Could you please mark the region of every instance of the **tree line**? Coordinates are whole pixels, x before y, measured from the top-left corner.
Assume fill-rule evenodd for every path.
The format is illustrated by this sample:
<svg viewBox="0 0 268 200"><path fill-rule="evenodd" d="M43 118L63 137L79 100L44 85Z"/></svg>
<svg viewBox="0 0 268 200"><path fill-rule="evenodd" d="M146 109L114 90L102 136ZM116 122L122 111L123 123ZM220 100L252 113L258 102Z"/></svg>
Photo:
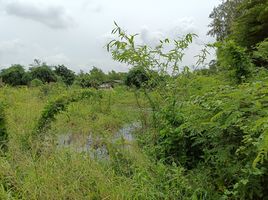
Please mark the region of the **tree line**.
<svg viewBox="0 0 268 200"><path fill-rule="evenodd" d="M11 66L0 71L0 80L5 84L12 86L19 86L23 85L34 86L38 86L55 82L59 82L63 83L67 86L70 86L74 84L81 86L82 88L86 88L90 87L97 88L104 83L120 83L125 84L129 86L141 87L141 85L149 79L145 72L142 68L135 68L126 73L124 72L117 72L113 70L108 72L109 73L104 73L100 68L94 67L88 72L81 72L77 74L73 71L64 65L51 66L44 62L38 60L34 60L34 62L31 66L27 71L24 66L19 64L15 64Z"/></svg>

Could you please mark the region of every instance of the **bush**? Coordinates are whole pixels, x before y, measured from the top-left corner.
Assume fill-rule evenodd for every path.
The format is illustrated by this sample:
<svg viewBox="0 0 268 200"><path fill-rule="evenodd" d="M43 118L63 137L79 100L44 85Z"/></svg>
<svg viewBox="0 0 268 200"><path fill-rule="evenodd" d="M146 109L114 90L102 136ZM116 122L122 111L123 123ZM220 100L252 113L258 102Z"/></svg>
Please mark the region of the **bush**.
<svg viewBox="0 0 268 200"><path fill-rule="evenodd" d="M28 73L26 72L25 71L23 66L19 65L12 65L12 66L6 69L3 69L0 74L1 79L2 77L3 82L12 86L25 85L27 85L30 79L30 77Z"/></svg>
<svg viewBox="0 0 268 200"><path fill-rule="evenodd" d="M32 79L38 79L42 81L44 83L56 82L57 80L56 75L51 68L52 67L50 67L45 64L41 64L43 65L37 66L30 68L30 72Z"/></svg>
<svg viewBox="0 0 268 200"><path fill-rule="evenodd" d="M256 64L258 64L258 66L262 66L268 68L268 37L267 39L257 45L256 49L257 50L253 52L253 57Z"/></svg>
<svg viewBox="0 0 268 200"><path fill-rule="evenodd" d="M161 110L157 112L157 130L146 140L153 142L149 145L155 150L150 150L157 160L163 160L168 164L176 163L197 174L204 174L206 169L211 183L215 185L215 192L219 193L222 197L229 199L264 199L268 197L266 188L268 177L267 159L268 147L267 139L268 135L267 129L268 125L267 113L268 113L268 82L256 82L249 84L243 84L238 87L222 86L216 86L209 88L199 84L199 89L204 94L189 96L187 101L166 101ZM185 89L190 90L194 90L193 86L190 81Z"/></svg>
<svg viewBox="0 0 268 200"><path fill-rule="evenodd" d="M246 49L239 46L233 41L228 41L221 43L217 43L216 45L218 48L217 55L218 61L222 71L228 75L234 81L239 84L246 81L246 79L250 77L251 74L253 69L252 62L249 56L246 52Z"/></svg>
<svg viewBox="0 0 268 200"><path fill-rule="evenodd" d="M33 79L30 84L32 87L36 87L44 85L43 84L43 82L41 80L37 79Z"/></svg>
<svg viewBox="0 0 268 200"><path fill-rule="evenodd" d="M133 67L128 73L125 80L125 84L128 86L135 86L137 88L141 88L139 87L145 86L149 79L149 78L146 72L143 68L139 67Z"/></svg>
<svg viewBox="0 0 268 200"><path fill-rule="evenodd" d="M60 65L55 67L55 71L56 75L60 76L61 77L63 82L68 86L72 85L75 79L75 74L74 72L63 65Z"/></svg>

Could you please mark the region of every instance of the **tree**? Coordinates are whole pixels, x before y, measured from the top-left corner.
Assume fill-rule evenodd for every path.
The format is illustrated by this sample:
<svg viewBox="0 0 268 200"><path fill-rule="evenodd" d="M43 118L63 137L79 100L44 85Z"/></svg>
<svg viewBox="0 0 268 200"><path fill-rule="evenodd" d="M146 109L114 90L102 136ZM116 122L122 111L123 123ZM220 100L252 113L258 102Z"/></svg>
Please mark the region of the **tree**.
<svg viewBox="0 0 268 200"><path fill-rule="evenodd" d="M116 72L113 70L109 72L108 71L107 79L111 81L118 80L124 80L126 76L126 73L120 72Z"/></svg>
<svg viewBox="0 0 268 200"><path fill-rule="evenodd" d="M104 82L106 81L106 74L100 69L96 67L94 67L88 72L90 73L83 73L83 72L78 75L78 81L81 87L92 87L96 88Z"/></svg>
<svg viewBox="0 0 268 200"><path fill-rule="evenodd" d="M149 78L146 72L143 68L139 67L133 67L128 73L126 77L125 84L126 82L126 85L130 86L134 86L138 88L142 87L143 86L148 82Z"/></svg>
<svg viewBox="0 0 268 200"><path fill-rule="evenodd" d="M11 66L11 67L2 70L0 76L2 78L3 82L12 86L25 85L27 85L30 80L29 74L26 72L25 71L24 67L18 64L14 65Z"/></svg>
<svg viewBox="0 0 268 200"><path fill-rule="evenodd" d="M240 14L236 20L234 22L232 28L232 33L231 35L234 40L241 46L248 48L249 50L253 50L257 44L263 41L267 38L268 38L268 1L266 0L244 0L240 7L239 6L238 13L241 13Z"/></svg>
<svg viewBox="0 0 268 200"><path fill-rule="evenodd" d="M89 78L90 83L91 87L95 87L96 88L100 85L106 80L106 76L104 72L100 69L96 67L94 67L90 70L89 75L90 75Z"/></svg>
<svg viewBox="0 0 268 200"><path fill-rule="evenodd" d="M222 1L222 2L219 6L215 7L209 16L212 20L212 21L209 25L211 28L208 33L208 35L215 36L216 36L217 41L222 41L228 36L231 34L231 28L234 21L239 15L241 11L240 9L238 13L238 8L244 0L228 0L226 1Z"/></svg>
<svg viewBox="0 0 268 200"><path fill-rule="evenodd" d="M63 65L59 65L57 66L56 66L54 71L56 74L57 75L61 77L64 83L68 86L72 85L75 79L75 74L74 72Z"/></svg>
<svg viewBox="0 0 268 200"><path fill-rule="evenodd" d="M56 74L53 71L49 66L44 63L41 64L41 65L30 68L30 72L32 79L38 79L42 81L44 83L56 82L57 80Z"/></svg>

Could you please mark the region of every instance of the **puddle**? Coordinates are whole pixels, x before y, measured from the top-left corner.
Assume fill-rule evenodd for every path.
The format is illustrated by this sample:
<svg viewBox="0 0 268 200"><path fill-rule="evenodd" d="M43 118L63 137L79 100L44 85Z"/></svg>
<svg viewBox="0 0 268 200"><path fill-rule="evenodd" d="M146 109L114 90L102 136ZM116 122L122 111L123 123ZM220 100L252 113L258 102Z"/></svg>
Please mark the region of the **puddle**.
<svg viewBox="0 0 268 200"><path fill-rule="evenodd" d="M109 159L109 153L106 145L104 141L104 138L98 137L94 137L90 134L88 135L82 134L66 133L68 134L63 134L58 136L58 148L68 148L76 152L83 153L88 153L92 158L101 159ZM112 145L113 144L117 144L119 148L123 148L130 149L131 143L136 140L133 134L137 129L141 128L141 124L138 122L133 122L135 123L128 124L122 127L119 131L114 134L110 140Z"/></svg>

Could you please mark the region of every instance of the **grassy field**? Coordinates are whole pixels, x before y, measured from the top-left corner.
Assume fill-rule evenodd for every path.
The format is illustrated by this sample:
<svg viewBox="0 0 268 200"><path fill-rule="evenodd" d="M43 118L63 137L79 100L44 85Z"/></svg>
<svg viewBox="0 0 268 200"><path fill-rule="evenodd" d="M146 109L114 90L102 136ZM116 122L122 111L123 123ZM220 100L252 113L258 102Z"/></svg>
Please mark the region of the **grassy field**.
<svg viewBox="0 0 268 200"><path fill-rule="evenodd" d="M155 112L146 94L139 90L130 89L122 86L109 90L82 89L75 86L69 88L58 84L43 85L38 87L0 87L0 100L3 110L0 114L0 127L4 116L8 137L8 151L3 147L0 159L0 199L128 199L246 199L250 197L260 199L266 195L267 172L266 168L267 128L267 98L268 84L266 73L257 80L253 77L250 82L235 87L217 76L199 75L195 73L179 77L176 82L175 92L169 94L167 90L150 90L148 94L158 107Z"/></svg>
<svg viewBox="0 0 268 200"><path fill-rule="evenodd" d="M140 166L144 164L146 159L139 151L134 141L132 142L131 155L129 149L122 149L119 151L115 144L108 144L112 137L122 126L135 122L139 119L139 114L134 94L124 88L117 88L113 90L101 91L94 91L101 94L102 98L92 98L75 103L69 105L68 110L56 116L56 121L52 123L51 129L46 134L46 140L42 141L37 138L31 138L31 134L46 104L52 101L59 96L69 94L78 89L72 88L66 88L56 85L52 86L45 86L34 88L15 88L5 87L0 89L0 93L1 101L5 102L6 125L9 138L9 150L6 157L1 157L0 172L0 199L120 199L132 198L136 191L137 196L142 195L137 188L135 181L127 177L134 162ZM76 136L82 138L83 135L90 135L102 138L102 143L106 143L109 148L109 159L95 159L89 156L87 152L80 153L69 148L59 148L57 144L57 136L69 133ZM25 148L23 144L26 139L31 141L31 146L35 147L29 150ZM36 155L37 148L43 150L40 156Z"/></svg>

